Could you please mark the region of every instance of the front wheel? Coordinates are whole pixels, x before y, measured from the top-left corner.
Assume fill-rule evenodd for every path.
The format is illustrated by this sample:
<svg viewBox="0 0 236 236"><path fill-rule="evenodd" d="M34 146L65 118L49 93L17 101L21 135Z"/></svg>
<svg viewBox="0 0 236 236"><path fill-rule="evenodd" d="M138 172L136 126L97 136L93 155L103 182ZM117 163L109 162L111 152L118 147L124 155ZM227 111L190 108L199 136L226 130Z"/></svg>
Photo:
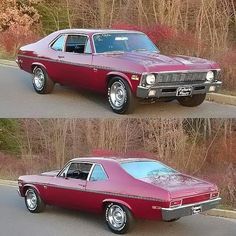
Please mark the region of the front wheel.
<svg viewBox="0 0 236 236"><path fill-rule="evenodd" d="M131 227L133 223L133 218L131 213L129 209L126 207L122 205L114 203L110 203L110 204L106 206L105 211L105 218L107 225L112 232L118 234L125 234Z"/></svg>
<svg viewBox="0 0 236 236"><path fill-rule="evenodd" d="M25 194L25 203L28 210L32 213L38 213L42 212L45 208L45 204L37 192L34 188L28 188Z"/></svg>
<svg viewBox="0 0 236 236"><path fill-rule="evenodd" d="M190 97L177 97L178 102L183 106L190 107L195 107L201 105L204 101L206 97L206 94L198 94L194 95Z"/></svg>
<svg viewBox="0 0 236 236"><path fill-rule="evenodd" d="M132 113L135 107L136 100L132 92L128 83L123 79L119 77L114 77L109 81L108 86L108 99L110 106L115 113L122 114L127 113L125 114Z"/></svg>

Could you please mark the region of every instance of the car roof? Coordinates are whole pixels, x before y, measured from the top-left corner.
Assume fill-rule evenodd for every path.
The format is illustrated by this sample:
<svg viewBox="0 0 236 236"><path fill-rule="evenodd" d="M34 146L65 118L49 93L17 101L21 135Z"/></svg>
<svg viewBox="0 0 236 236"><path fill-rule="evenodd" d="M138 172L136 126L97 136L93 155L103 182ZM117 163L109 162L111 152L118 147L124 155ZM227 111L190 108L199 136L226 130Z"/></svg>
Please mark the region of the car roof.
<svg viewBox="0 0 236 236"><path fill-rule="evenodd" d="M119 163L130 162L147 161L155 161L154 159L144 158L135 158L129 157L131 158L115 157L78 157L80 158L75 158L70 161L79 162L89 162L101 164L112 162Z"/></svg>
<svg viewBox="0 0 236 236"><path fill-rule="evenodd" d="M66 34L75 33L81 33L89 35L91 35L99 33L103 34L110 33L141 33L143 32L132 30L127 30L111 29L63 29L65 30L61 30L57 32Z"/></svg>

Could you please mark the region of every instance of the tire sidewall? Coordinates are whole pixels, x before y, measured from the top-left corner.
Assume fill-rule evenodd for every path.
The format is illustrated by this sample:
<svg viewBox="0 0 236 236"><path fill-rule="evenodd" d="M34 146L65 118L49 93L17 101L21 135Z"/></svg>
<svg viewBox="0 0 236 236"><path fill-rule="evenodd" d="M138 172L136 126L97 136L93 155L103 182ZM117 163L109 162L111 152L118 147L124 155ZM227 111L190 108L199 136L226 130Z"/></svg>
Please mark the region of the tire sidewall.
<svg viewBox="0 0 236 236"><path fill-rule="evenodd" d="M130 104L130 100L132 95L131 96L131 91L129 86L127 82L121 78L117 77L115 77L111 79L108 84L108 99L110 106L114 112L120 114L124 114L127 110ZM110 93L112 84L116 82L119 82L123 87L124 91L125 89L126 96L124 102L122 106L118 108L114 106L111 100Z"/></svg>
<svg viewBox="0 0 236 236"><path fill-rule="evenodd" d="M29 188L26 190L25 197L25 203L27 208L31 213L35 213L38 212L40 204L40 199L37 192L34 188ZM30 190L34 192L36 196L37 200L37 207L33 210L28 207L27 200L26 195L27 197L27 192L30 191Z"/></svg>
<svg viewBox="0 0 236 236"><path fill-rule="evenodd" d="M114 203L109 203L111 204L108 204L105 210L105 217L106 223L110 230L115 233L118 234L123 234L128 230L129 226L129 220L128 216L127 211L122 205ZM125 216L125 221L123 226L118 230L112 226L109 222L108 217L108 213L111 207L113 206L116 205L120 207L121 207L124 212Z"/></svg>
<svg viewBox="0 0 236 236"><path fill-rule="evenodd" d="M42 93L44 91L47 81L46 82L47 78L47 74L43 68L42 67L36 66L33 71L33 81L32 79L33 86L36 92L38 93ZM44 83L41 89L38 89L36 85L35 84L34 76L35 78L35 72L38 68L39 69L43 72L44 76Z"/></svg>

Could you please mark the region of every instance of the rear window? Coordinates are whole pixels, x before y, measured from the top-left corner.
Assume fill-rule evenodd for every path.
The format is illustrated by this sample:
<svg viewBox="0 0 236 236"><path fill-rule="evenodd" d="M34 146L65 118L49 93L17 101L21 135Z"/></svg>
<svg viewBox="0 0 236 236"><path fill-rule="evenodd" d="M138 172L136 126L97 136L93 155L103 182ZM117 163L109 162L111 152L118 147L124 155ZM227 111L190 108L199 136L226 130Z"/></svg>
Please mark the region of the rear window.
<svg viewBox="0 0 236 236"><path fill-rule="evenodd" d="M60 36L52 45L51 48L57 51L63 51L64 47L65 39L65 35Z"/></svg>
<svg viewBox="0 0 236 236"><path fill-rule="evenodd" d="M153 177L158 176L167 175L175 173L177 173L176 171L161 163L156 161L136 161L132 162L127 162L121 163L121 167L129 174L135 178L137 179L141 179Z"/></svg>

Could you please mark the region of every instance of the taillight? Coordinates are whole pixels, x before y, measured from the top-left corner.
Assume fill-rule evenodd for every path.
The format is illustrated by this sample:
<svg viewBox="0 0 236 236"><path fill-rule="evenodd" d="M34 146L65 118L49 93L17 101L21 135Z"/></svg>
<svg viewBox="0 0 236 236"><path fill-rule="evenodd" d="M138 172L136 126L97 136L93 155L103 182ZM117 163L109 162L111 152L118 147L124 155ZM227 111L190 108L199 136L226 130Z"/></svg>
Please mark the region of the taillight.
<svg viewBox="0 0 236 236"><path fill-rule="evenodd" d="M170 207L177 207L182 205L182 200L175 200L170 202Z"/></svg>
<svg viewBox="0 0 236 236"><path fill-rule="evenodd" d="M218 197L219 196L219 192L213 192L212 194L211 192L210 198L213 199Z"/></svg>

